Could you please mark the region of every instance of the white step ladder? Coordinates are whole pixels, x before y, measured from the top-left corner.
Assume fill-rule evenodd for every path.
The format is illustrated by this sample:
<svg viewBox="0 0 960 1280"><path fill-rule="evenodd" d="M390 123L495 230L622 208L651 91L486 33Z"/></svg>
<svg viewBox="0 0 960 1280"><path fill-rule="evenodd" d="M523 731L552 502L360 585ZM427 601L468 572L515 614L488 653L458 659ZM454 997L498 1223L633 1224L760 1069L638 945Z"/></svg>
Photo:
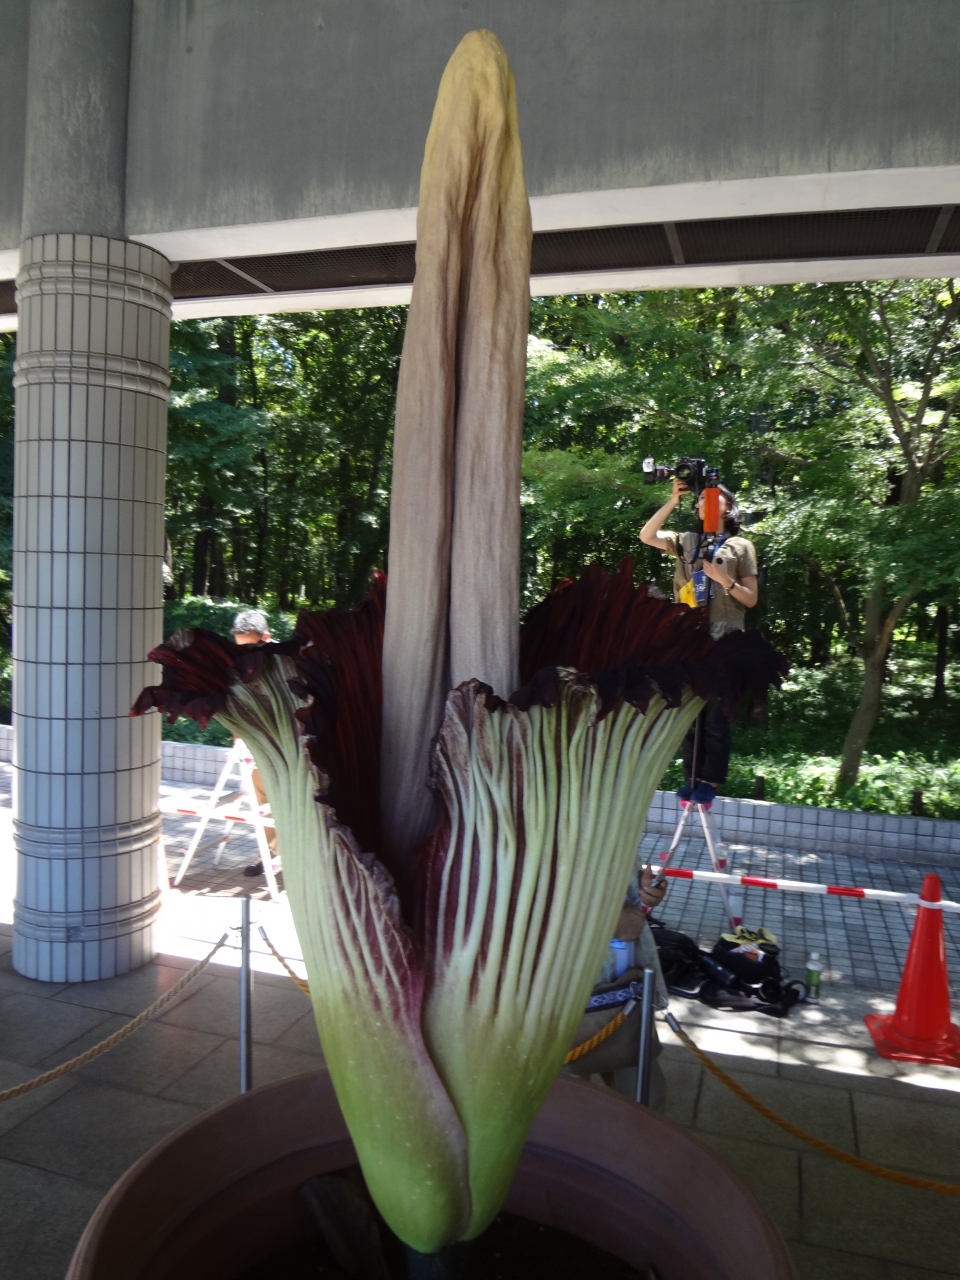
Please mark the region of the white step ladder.
<svg viewBox="0 0 960 1280"><path fill-rule="evenodd" d="M255 765L252 755L241 739L236 739L228 754L223 768L209 800L198 808L177 807L173 812L198 816L200 820L174 879L173 888L180 885L199 846L205 830L211 821L225 821L226 830L214 856L214 865L218 865L235 823L246 823L254 827L259 853L271 898L276 901L280 897L271 855L266 836L266 828L275 826L268 803L259 807L252 778ZM220 803L235 771L240 790L227 791L226 803Z"/></svg>

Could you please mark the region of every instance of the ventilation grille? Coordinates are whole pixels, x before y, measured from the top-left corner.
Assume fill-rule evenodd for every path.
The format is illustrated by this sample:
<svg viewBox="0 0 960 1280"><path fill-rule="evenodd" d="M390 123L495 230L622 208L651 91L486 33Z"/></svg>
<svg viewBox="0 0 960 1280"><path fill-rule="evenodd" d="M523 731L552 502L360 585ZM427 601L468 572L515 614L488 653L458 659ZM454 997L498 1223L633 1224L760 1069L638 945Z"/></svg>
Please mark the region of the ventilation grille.
<svg viewBox="0 0 960 1280"><path fill-rule="evenodd" d="M257 256L229 260L242 272L243 276L216 262L182 264L173 275L173 293L176 298L256 293L257 289L249 277L275 292L286 292L353 287L365 285L406 284L412 282L415 265L415 243L403 243L294 254Z"/></svg>
<svg viewBox="0 0 960 1280"><path fill-rule="evenodd" d="M938 252L949 252L956 253L960 252L960 204L954 211L938 247Z"/></svg>
<svg viewBox="0 0 960 1280"><path fill-rule="evenodd" d="M406 284L412 281L415 269L415 243L402 243L287 255L273 255L230 260L248 275L275 291L326 289L385 284Z"/></svg>
<svg viewBox="0 0 960 1280"><path fill-rule="evenodd" d="M580 271L639 268L670 265L673 261L663 224L643 224L582 230L536 233L533 238L531 274L535 276Z"/></svg>
<svg viewBox="0 0 960 1280"><path fill-rule="evenodd" d="M172 283L172 290L174 298L183 298L225 296L251 293L257 291L251 284L226 267L215 261L196 261L181 264L173 274Z"/></svg>
<svg viewBox="0 0 960 1280"><path fill-rule="evenodd" d="M677 224L677 232L685 261L696 264L824 258L837 258L918 254L924 252L940 210L939 206L896 209L803 214L685 222Z"/></svg>
<svg viewBox="0 0 960 1280"><path fill-rule="evenodd" d="M687 221L675 224L676 242L684 263L692 265L766 261L923 255L942 209L938 206L919 207ZM257 288L248 277L279 293L411 283L415 269L415 244L400 243L294 254L264 255L230 260L243 276L217 260L182 263L173 275L173 293L177 299L255 295ZM657 223L539 233L533 237L532 276L668 266L675 262L664 225ZM935 249L939 254L960 252L960 206L956 208ZM0 281L0 315L15 312L14 281Z"/></svg>
<svg viewBox="0 0 960 1280"><path fill-rule="evenodd" d="M674 224L682 261L689 265L788 260L897 256L924 253L941 207L933 207L783 215L733 219L695 220ZM232 259L234 266L273 291L284 292L410 283L415 271L415 244L406 243L293 254ZM532 276L668 266L675 262L664 225L658 223L538 233L532 239ZM184 263L174 275L174 295L179 298L254 293L257 287L218 263ZM960 252L960 209L954 215L939 245L940 252Z"/></svg>

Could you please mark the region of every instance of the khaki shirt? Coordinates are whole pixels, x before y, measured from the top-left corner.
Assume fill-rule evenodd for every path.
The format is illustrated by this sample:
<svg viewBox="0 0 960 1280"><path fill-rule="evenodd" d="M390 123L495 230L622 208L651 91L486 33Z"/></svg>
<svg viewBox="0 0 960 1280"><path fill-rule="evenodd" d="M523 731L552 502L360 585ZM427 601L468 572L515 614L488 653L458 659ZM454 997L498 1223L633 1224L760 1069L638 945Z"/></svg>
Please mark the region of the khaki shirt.
<svg viewBox="0 0 960 1280"><path fill-rule="evenodd" d="M697 547L698 534L691 532L679 533L662 530L659 535L663 551L678 558L674 578L674 598L678 603L680 590L691 579L691 570L703 568L702 556L691 565L690 559ZM746 607L732 595L726 595L720 586L708 579L713 591L709 606L711 631L715 638L731 630L745 630ZM754 543L745 538L732 536L726 538L716 556L725 570L738 581L758 574ZM678 555L678 544L684 555Z"/></svg>

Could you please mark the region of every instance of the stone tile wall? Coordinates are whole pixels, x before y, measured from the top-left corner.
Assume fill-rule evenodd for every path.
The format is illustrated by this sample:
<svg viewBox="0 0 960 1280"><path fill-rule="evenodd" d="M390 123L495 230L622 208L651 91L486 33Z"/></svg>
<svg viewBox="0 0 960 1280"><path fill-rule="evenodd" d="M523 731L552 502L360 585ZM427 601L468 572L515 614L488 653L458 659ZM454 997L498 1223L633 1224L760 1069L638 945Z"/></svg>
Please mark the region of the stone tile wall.
<svg viewBox="0 0 960 1280"><path fill-rule="evenodd" d="M751 800L719 798L712 809L722 839L730 843L848 854L875 859L903 860L960 866L960 822L787 805ZM673 792L657 791L651 806L646 831L672 835L680 812ZM688 821L687 830L692 836L700 833L699 821L695 815Z"/></svg>
<svg viewBox="0 0 960 1280"><path fill-rule="evenodd" d="M825 852L835 852L882 859L903 860L960 866L960 822L783 805L768 802L720 798L713 807L721 837L727 842ZM162 743L162 775L164 780L213 787L226 760L227 748L166 742ZM646 826L647 833L672 834L677 820L676 802L672 792L656 791ZM12 760L12 727L0 724L0 763ZM693 837L699 833L699 823L692 818L687 828Z"/></svg>
<svg viewBox="0 0 960 1280"><path fill-rule="evenodd" d="M161 772L163 781L187 783L214 788L224 766L229 749L225 747L215 747L164 741L162 745L162 755Z"/></svg>

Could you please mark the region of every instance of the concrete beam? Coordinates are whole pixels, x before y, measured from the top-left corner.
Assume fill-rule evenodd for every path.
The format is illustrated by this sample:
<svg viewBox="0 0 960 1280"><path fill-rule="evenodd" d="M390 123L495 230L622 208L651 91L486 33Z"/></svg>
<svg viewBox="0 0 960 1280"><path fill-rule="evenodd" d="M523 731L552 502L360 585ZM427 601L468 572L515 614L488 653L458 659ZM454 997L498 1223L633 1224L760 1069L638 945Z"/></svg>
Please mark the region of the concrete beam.
<svg viewBox="0 0 960 1280"><path fill-rule="evenodd" d="M700 219L946 204L960 201L960 168L959 164L911 169L869 170L830 174L810 174L595 191L582 191L530 198L534 232ZM277 222L156 232L133 231L130 237L153 247L174 262L311 251L360 245L407 242L416 240L416 207Z"/></svg>
<svg viewBox="0 0 960 1280"><path fill-rule="evenodd" d="M860 209L946 205L960 202L960 164L909 169L869 170L829 174L812 174L589 192L575 192L530 199L535 232L657 222L680 222L695 218L719 218ZM131 239L147 244L174 262L314 251L353 246L410 242L416 240L416 208L412 207L266 223L199 228L160 232L132 232ZM0 279L14 278L17 268L18 250L0 251Z"/></svg>
<svg viewBox="0 0 960 1280"><path fill-rule="evenodd" d="M18 267L22 206L26 102L29 5L24 0L0 0L0 156L0 278L14 278ZM8 256L12 252L14 257L11 263Z"/></svg>
<svg viewBox="0 0 960 1280"><path fill-rule="evenodd" d="M534 197L797 175L952 165L959 161L960 99L953 86L960 57L960 14L954 0L718 0L523 0L329 0L321 6L302 0L204 0L141 0L136 10L131 88L128 235L410 208L416 203L423 146L441 71L460 37L471 28L488 27L501 36L515 73L528 186Z"/></svg>
<svg viewBox="0 0 960 1280"><path fill-rule="evenodd" d="M178 261L409 239L424 139L441 70L458 40L469 29L486 25L501 35L515 69L529 189L541 208L540 229L739 214L750 182L773 182L761 205L768 212L957 202L956 193L920 193L926 174L960 164L960 97L953 86L960 57L960 13L954 0L677 0L523 0L324 0L203 0L136 0L132 33L125 236L143 239ZM0 251L16 249L20 237L26 0L0 0Z"/></svg>

